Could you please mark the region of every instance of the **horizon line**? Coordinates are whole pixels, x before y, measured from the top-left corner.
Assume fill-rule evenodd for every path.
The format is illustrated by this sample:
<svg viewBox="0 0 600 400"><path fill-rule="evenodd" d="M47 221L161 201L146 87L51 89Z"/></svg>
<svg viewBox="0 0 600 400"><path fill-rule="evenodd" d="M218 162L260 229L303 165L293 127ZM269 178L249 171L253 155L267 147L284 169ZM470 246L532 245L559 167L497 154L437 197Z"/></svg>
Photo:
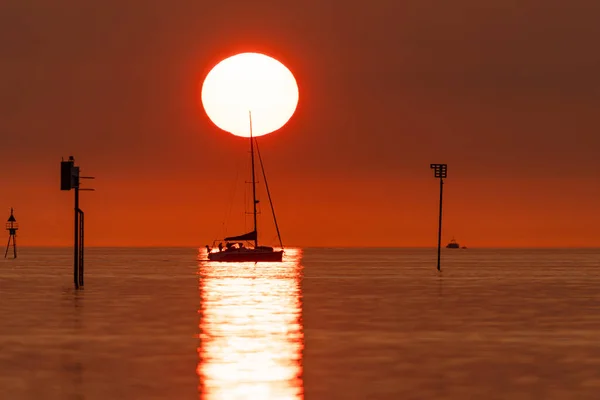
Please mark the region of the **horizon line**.
<svg viewBox="0 0 600 400"><path fill-rule="evenodd" d="M326 245L328 246L310 245L312 246L286 246L283 248L317 249L424 249L437 249L437 246L347 246L349 245L336 246ZM461 250L490 250L513 249L527 249L534 250L539 249L543 250L554 249L596 249L600 250L600 244L596 246L551 246L547 245L539 246L492 246L470 247ZM204 248L204 246L180 245L93 245L89 245L84 248L159 248L196 249ZM73 245L21 245L20 248L69 248L73 248Z"/></svg>

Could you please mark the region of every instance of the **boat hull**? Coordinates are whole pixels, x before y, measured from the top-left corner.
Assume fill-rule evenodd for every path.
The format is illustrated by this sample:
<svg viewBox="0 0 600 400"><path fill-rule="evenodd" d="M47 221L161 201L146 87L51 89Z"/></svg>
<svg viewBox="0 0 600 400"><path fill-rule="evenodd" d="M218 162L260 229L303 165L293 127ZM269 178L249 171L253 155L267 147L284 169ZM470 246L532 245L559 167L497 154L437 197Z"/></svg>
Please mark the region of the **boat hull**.
<svg viewBox="0 0 600 400"><path fill-rule="evenodd" d="M208 258L210 261L223 262L282 262L283 251L267 251L248 250L244 251L230 251L212 252L208 254Z"/></svg>

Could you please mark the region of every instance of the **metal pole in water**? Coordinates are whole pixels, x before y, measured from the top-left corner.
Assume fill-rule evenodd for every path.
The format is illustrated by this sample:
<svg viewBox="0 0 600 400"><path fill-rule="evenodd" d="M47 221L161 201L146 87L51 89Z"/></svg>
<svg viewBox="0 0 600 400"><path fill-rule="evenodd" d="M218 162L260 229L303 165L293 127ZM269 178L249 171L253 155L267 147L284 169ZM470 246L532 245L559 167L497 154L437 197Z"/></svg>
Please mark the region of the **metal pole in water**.
<svg viewBox="0 0 600 400"><path fill-rule="evenodd" d="M74 165L74 159L72 155L68 161L61 160L61 190L65 191L69 191L74 189L75 193L74 208L74 239L73 258L74 262L73 267L73 276L75 288L78 289L84 285L84 235L83 228L84 230L83 212L79 206L79 190L92 191L95 189L87 188L80 188L80 179L95 179L92 177L79 176L80 167Z"/></svg>
<svg viewBox="0 0 600 400"><path fill-rule="evenodd" d="M439 216L438 237L438 243L437 264L437 270L440 271L441 269L440 265L441 251L441 243L442 221L442 217L443 195L443 180L444 179L440 178L440 191L439 212Z"/></svg>
<svg viewBox="0 0 600 400"><path fill-rule="evenodd" d="M75 186L75 195L74 218L74 273L74 280L75 288L78 289L79 287L79 234L79 188Z"/></svg>
<svg viewBox="0 0 600 400"><path fill-rule="evenodd" d="M82 288L84 285L84 213L82 210L78 210L79 220L79 259L78 263L79 269L79 284Z"/></svg>
<svg viewBox="0 0 600 400"><path fill-rule="evenodd" d="M440 190L439 211L438 238L437 261L437 270L441 272L441 243L442 221L443 193L443 179L447 177L447 164L430 164L430 168L434 170L434 177L440 179Z"/></svg>

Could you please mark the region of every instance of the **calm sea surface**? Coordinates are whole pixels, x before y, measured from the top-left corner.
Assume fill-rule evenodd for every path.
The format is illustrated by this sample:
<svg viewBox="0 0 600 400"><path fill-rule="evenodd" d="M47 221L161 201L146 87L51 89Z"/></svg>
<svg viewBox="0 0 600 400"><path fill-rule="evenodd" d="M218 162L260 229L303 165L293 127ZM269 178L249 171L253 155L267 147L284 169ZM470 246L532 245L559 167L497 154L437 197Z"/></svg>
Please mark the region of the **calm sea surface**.
<svg viewBox="0 0 600 400"><path fill-rule="evenodd" d="M444 250L442 274L435 271L435 250L383 249L289 249L285 264L223 264L198 261L205 256L196 249L87 249L85 290L73 290L71 249L22 249L17 260L0 260L0 399L430 399L600 399L600 250Z"/></svg>

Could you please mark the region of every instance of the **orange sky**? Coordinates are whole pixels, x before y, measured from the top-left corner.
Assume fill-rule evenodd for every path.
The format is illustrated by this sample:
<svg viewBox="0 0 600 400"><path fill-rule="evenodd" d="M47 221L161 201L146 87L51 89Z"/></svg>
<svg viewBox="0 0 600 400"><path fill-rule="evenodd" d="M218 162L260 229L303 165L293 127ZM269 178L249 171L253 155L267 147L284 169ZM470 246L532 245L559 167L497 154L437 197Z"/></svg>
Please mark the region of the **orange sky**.
<svg viewBox="0 0 600 400"><path fill-rule="evenodd" d="M479 1L465 0L436 4L419 0L366 2L309 1L286 4L275 0L202 2L194 0L176 2L107 0L103 2L5 0L0 7L0 133L2 141L0 210L15 207L21 245L70 245L72 238L72 194L59 191L59 158L74 155L86 174L95 175L95 193L83 193L88 245L166 245L201 246L220 236L237 170L243 171L248 143L214 128L198 104L199 83L218 60L240 51L261 51L280 59L295 74L301 91L297 113L284 129L260 141L285 244L305 246L436 246L438 186L428 165L433 162L449 163L449 176L445 190L444 242L454 237L469 246L597 246L600 242L598 163L600 120L600 54L594 50L600 33L600 8L595 0L537 2L525 0L516 7L501 0ZM234 208L228 234L243 230L242 213ZM274 231L269 226L263 238L271 240Z"/></svg>

